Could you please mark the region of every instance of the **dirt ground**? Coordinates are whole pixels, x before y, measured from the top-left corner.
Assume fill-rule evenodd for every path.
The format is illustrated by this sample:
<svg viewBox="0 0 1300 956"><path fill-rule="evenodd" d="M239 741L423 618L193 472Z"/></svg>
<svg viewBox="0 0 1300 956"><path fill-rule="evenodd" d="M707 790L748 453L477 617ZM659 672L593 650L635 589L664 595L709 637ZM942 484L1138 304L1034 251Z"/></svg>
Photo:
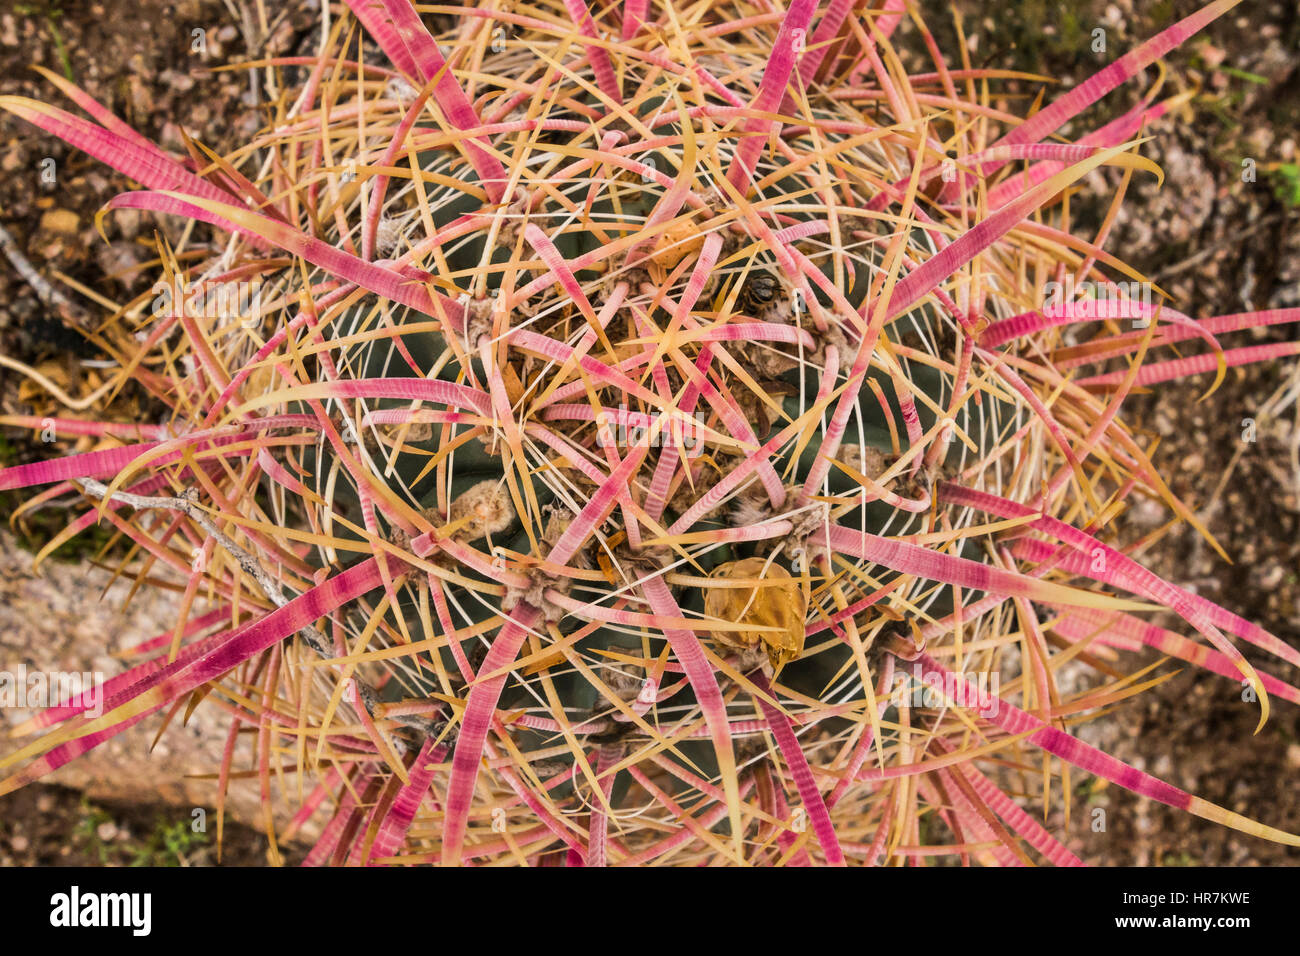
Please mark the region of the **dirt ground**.
<svg viewBox="0 0 1300 956"><path fill-rule="evenodd" d="M171 805L89 799L81 790L53 785L35 785L18 791L0 801L0 866L30 865L49 866L255 866L266 864L267 841L263 834L249 826L232 822L225 823L218 859L214 808L186 810ZM284 854L289 863L300 862L306 852L300 847L289 847Z"/></svg>
<svg viewBox="0 0 1300 956"><path fill-rule="evenodd" d="M1300 305L1300 186L1294 174L1300 118L1300 15L1293 0L1249 0L1170 56L1167 92L1194 86L1201 90L1183 115L1163 120L1143 150L1166 171L1164 187L1136 177L1108 247L1169 292L1178 308L1194 317ZM1300 476L1294 466L1295 405L1278 417L1265 416L1266 402L1291 376L1295 365L1256 365L1230 372L1217 394L1199 404L1208 376L1130 399L1125 420L1162 438L1155 460L1176 493L1195 508L1233 561L1228 564L1186 527L1168 535L1143 557L1157 570L1300 647ZM250 45L221 0L117 4L31 0L0 11L0 93L58 99L29 63L67 74L143 133L171 146L179 143L178 123L218 152L237 143L259 124L244 73L206 73L203 68L244 56ZM1204 798L1286 830L1300 833L1300 709L1277 700L1270 723L1256 736L1257 708L1233 681L1185 668L1159 688L1119 707L1087 728L1088 737L1120 757ZM107 245L93 232L94 211L128 184L120 176L6 115L0 116L0 223L47 278L61 273L121 299L140 292L151 224L120 214L106 219ZM973 65L1003 65L1046 74L1070 86L1201 4L1191 0L1028 0L994 5L963 0L958 5ZM39 786L0 800L0 863L107 862L128 864L150 854L203 861L208 844L180 839L173 809L92 807L75 792ZM1300 854L1109 788L1096 790L1085 780L1076 795L1069 832L1076 851L1091 863L1153 865L1294 864ZM0 269L0 352L21 358L74 389L94 387L77 361L94 353L34 298L31 288L5 266ZM314 0L280 4L267 39L252 29L254 52L296 50L311 40ZM1082 130L1136 102L1143 84L1125 86L1076 122ZM956 49L950 6L926 0L927 19L944 51ZM0 368L0 406L9 412L34 400ZM1150 511L1135 507L1122 534L1126 540L1153 529ZM264 850L250 830L244 852L233 847L226 860L260 863ZM1085 234L1096 227L1105 209L1079 201L1075 215ZM1277 326L1231 344L1292 339L1296 326ZM12 429L1 451L12 462L34 453ZM57 185L41 185L39 172L46 157L56 163ZM1269 659L1271 672L1294 684L1300 673ZM1107 810L1106 831L1092 832L1092 808ZM1243 442L1243 418L1256 420L1256 441ZM194 30L204 30L207 54L193 52ZM1105 32L1106 52L1095 51L1098 28ZM1254 181L1244 181L1245 160L1253 161Z"/></svg>

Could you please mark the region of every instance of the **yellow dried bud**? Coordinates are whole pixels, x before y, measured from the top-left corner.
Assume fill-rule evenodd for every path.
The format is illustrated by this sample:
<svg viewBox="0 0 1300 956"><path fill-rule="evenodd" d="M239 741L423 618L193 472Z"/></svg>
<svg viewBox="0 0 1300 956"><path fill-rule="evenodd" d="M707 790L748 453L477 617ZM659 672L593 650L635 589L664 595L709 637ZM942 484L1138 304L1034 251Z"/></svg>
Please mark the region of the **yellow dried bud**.
<svg viewBox="0 0 1300 956"><path fill-rule="evenodd" d="M449 515L451 522L465 521L453 535L460 540L471 541L482 538L488 534L500 533L509 528L514 521L515 513L506 488L494 480L485 480L470 487L452 502Z"/></svg>
<svg viewBox="0 0 1300 956"><path fill-rule="evenodd" d="M753 580L751 586L719 586L708 588L705 598L705 613L716 620L768 628L773 630L719 630L712 632L716 641L733 647L748 648L763 643L773 667L778 667L799 657L804 647L807 600L799 583L781 566L767 563L763 558L753 557L720 565L710 577L723 581Z"/></svg>
<svg viewBox="0 0 1300 956"><path fill-rule="evenodd" d="M698 252L704 241L704 235L698 223L686 220L668 226L657 238L651 258L666 270L676 266L686 255Z"/></svg>

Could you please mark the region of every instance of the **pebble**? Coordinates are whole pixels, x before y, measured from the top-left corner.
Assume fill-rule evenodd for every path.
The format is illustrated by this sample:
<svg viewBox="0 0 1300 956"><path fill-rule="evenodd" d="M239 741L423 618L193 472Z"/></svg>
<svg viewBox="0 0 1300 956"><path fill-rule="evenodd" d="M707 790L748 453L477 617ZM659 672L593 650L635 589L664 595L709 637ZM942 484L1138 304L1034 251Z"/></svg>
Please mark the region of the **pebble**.
<svg viewBox="0 0 1300 956"><path fill-rule="evenodd" d="M1259 577L1259 587L1265 591L1272 591L1278 587L1281 583L1285 574L1285 570L1281 564L1273 564L1261 573Z"/></svg>
<svg viewBox="0 0 1300 956"><path fill-rule="evenodd" d="M1300 769L1300 744L1293 743L1288 745L1286 752L1286 759L1288 766L1294 769Z"/></svg>
<svg viewBox="0 0 1300 956"><path fill-rule="evenodd" d="M46 232L63 235L71 235L76 233L79 227L80 219L76 213L65 209L54 209L43 214L40 221L40 229Z"/></svg>

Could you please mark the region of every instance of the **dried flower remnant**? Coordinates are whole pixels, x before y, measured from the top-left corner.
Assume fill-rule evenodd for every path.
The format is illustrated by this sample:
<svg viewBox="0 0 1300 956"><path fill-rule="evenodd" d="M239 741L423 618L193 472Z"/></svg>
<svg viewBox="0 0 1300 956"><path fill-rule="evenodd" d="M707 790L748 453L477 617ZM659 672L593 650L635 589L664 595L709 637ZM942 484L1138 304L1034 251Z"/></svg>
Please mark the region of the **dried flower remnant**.
<svg viewBox="0 0 1300 956"><path fill-rule="evenodd" d="M799 584L784 567L761 558L753 557L725 564L716 569L710 577L728 584L708 589L705 601L706 615L712 619L741 626L738 630L716 629L711 632L716 640L731 647L744 648L764 647L771 665L776 670L799 657L803 649L807 600Z"/></svg>
<svg viewBox="0 0 1300 956"><path fill-rule="evenodd" d="M496 480L485 480L475 484L455 498L451 505L449 517L451 523L456 529L455 536L463 540L472 541L503 532L510 528L516 517L507 489Z"/></svg>

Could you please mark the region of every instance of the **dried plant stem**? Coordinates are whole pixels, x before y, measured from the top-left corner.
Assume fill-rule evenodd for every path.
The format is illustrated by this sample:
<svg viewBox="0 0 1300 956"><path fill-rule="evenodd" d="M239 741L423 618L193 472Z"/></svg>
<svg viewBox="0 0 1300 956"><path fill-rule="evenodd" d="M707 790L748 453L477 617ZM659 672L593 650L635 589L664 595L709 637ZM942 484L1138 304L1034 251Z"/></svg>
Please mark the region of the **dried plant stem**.
<svg viewBox="0 0 1300 956"><path fill-rule="evenodd" d="M110 501L128 506L138 511L165 510L182 513L195 522L238 562L241 569L253 578L266 598L280 608L289 603L278 583L268 574L255 557L234 542L196 502L196 495L190 489L175 497L147 496L118 491L108 495L107 485L93 479L84 478L76 480L87 495L102 501L106 496ZM328 638L313 625L299 631L305 643L325 660L333 657ZM444 729L446 723L409 715L391 716L394 721L434 737ZM379 694L373 687L354 675L352 679L356 685L361 699L372 716L381 699Z"/></svg>
<svg viewBox="0 0 1300 956"><path fill-rule="evenodd" d="M77 327L84 325L88 313L45 279L35 268L22 252L13 236L0 224L0 247L17 272L33 289L42 303L56 310L65 321Z"/></svg>

